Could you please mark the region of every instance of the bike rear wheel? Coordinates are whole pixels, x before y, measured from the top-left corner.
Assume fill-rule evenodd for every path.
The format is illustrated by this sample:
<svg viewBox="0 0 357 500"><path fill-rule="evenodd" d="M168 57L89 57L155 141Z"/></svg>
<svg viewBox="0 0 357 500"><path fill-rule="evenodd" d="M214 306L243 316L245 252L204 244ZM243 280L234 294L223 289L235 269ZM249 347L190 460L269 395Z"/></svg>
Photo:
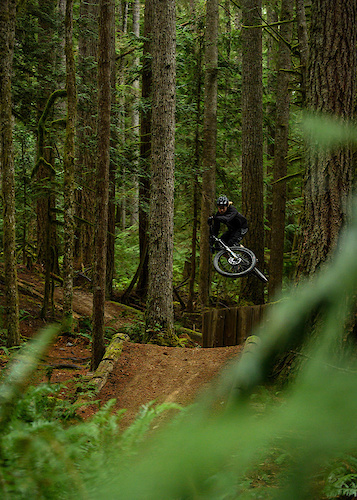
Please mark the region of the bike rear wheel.
<svg viewBox="0 0 357 500"><path fill-rule="evenodd" d="M235 253L236 257L234 257L226 250L221 250L214 256L213 263L214 267L218 273L224 276L234 278L243 276L252 271L256 263L256 257L252 251L243 247L232 247L231 250Z"/></svg>

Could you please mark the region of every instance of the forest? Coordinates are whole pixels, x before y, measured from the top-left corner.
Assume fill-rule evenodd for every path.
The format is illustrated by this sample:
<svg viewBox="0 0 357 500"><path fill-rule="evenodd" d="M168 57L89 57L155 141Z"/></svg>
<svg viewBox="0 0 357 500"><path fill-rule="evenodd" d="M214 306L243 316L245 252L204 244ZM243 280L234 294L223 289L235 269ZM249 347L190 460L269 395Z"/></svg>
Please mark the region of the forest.
<svg viewBox="0 0 357 500"><path fill-rule="evenodd" d="M356 204L354 200L356 145L357 0L130 0L0 0L0 165L1 169L0 260L1 343L6 362L1 364L0 399L0 490L4 498L121 498L125 499L344 498L357 495L356 374ZM25 387L50 344L61 333L76 335L79 323L73 305L75 288L81 283L91 293L90 342L90 372L98 369L109 343L104 319L108 300L142 311L142 321L133 327L136 342L174 347L183 345L180 331L191 328L182 318L202 318L207 311L269 305L269 320L255 331L236 363L213 391L187 409L167 404L148 407L127 430L119 432L120 413L114 413L111 402L101 407L91 422L69 423L53 383ZM218 254L212 253L209 219L217 212L216 198L226 196L249 223L242 244L250 250L267 282L248 272L236 279L217 273ZM31 341L24 340L19 292L21 270L44 280L37 320L46 327ZM162 431L152 432L152 420L164 411L177 412ZM55 302L55 292L60 286L63 297L60 312Z"/></svg>

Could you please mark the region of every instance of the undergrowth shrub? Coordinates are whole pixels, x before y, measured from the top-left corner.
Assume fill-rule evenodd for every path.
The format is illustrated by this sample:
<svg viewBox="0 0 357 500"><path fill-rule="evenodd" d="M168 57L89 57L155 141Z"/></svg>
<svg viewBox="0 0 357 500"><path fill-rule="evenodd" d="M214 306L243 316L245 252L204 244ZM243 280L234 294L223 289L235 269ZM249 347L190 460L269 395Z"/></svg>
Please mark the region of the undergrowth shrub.
<svg viewBox="0 0 357 500"><path fill-rule="evenodd" d="M158 405L151 403L142 407L134 423L124 431L120 430L120 421L125 409L113 413L114 399L109 401L88 421L69 425L67 421L73 422L76 407L55 396L62 387L58 384L42 384L36 387L30 387L22 394L15 389L16 396L10 405L6 404L6 384L11 382L16 365L8 376L8 381L3 382L2 403L8 410L2 414L3 427L0 432L0 497L15 499L48 499L90 498L90 493L100 470L110 480L105 471L111 470L111 458L119 454L123 461L128 457L136 454L138 447L149 430L154 419L167 410L180 409L178 405L169 403Z"/></svg>

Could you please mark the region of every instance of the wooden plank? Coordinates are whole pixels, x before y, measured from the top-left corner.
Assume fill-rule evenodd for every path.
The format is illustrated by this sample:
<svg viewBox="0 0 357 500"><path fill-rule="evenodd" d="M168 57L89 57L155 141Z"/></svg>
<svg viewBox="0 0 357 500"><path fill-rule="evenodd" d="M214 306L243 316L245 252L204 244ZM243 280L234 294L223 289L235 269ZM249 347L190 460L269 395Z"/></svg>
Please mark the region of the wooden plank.
<svg viewBox="0 0 357 500"><path fill-rule="evenodd" d="M226 310L225 326L224 345L229 346L238 345L237 338L238 308L236 307L234 308L230 308Z"/></svg>
<svg viewBox="0 0 357 500"><path fill-rule="evenodd" d="M213 309L206 312L203 316L203 347L209 348L214 347L214 341L216 333L217 315L217 309Z"/></svg>
<svg viewBox="0 0 357 500"><path fill-rule="evenodd" d="M209 345L206 347L215 347L215 342L217 326L218 316L218 309L213 309L211 318L210 331Z"/></svg>
<svg viewBox="0 0 357 500"><path fill-rule="evenodd" d="M267 308L269 307L269 304L248 306L220 309L212 309L204 313L202 319L202 347L214 347L229 346L243 344L248 337L253 334L255 329L265 320Z"/></svg>
<svg viewBox="0 0 357 500"><path fill-rule="evenodd" d="M207 312L203 313L202 320L202 347L208 347L209 335L209 328L211 321L210 322L211 315L211 311L205 311Z"/></svg>
<svg viewBox="0 0 357 500"><path fill-rule="evenodd" d="M249 333L253 333L255 328L259 325L261 321L262 313L261 305L254 305L256 306L252 306L252 317L251 332Z"/></svg>
<svg viewBox="0 0 357 500"><path fill-rule="evenodd" d="M213 347L223 347L224 345L224 338L225 324L226 310L224 309L216 309L217 315L215 333L213 345Z"/></svg>
<svg viewBox="0 0 357 500"><path fill-rule="evenodd" d="M252 327L252 306L244 306L239 308L238 321L237 343L242 344L251 333Z"/></svg>

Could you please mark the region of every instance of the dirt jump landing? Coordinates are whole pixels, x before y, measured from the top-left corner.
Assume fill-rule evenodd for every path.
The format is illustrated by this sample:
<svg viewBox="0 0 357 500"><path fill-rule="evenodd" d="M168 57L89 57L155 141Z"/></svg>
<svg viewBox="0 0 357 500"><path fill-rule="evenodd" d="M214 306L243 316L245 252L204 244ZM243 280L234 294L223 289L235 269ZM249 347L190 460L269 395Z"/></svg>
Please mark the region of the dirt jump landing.
<svg viewBox="0 0 357 500"><path fill-rule="evenodd" d="M142 405L154 400L158 403L173 402L184 405L192 403L196 397L218 374L229 360L238 355L243 346L237 346L217 348L203 348L165 347L149 344L138 344L124 341L121 355L114 365L97 397L104 403L113 398L116 399L115 410L126 409L122 422L124 427L132 422Z"/></svg>

